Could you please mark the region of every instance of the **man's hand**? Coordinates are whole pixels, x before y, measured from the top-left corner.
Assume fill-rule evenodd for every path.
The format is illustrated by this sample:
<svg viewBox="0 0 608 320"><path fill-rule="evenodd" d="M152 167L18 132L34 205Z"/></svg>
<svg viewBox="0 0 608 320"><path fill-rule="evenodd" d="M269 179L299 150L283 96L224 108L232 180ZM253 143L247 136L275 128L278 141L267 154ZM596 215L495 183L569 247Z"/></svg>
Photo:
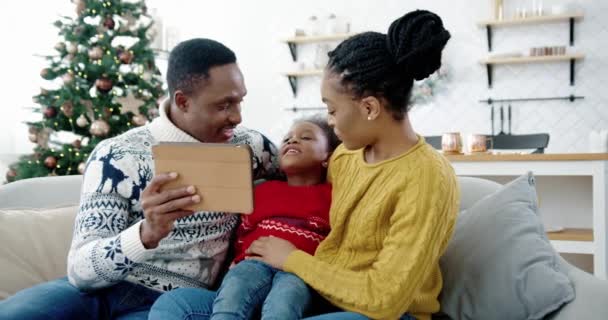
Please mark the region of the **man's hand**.
<svg viewBox="0 0 608 320"><path fill-rule="evenodd" d="M146 249L156 248L161 240L167 236L172 231L175 220L192 214L195 212L181 209L197 203L201 201L200 195L195 195L196 191L193 186L160 191L161 187L165 184L177 178L177 173L166 173L154 177L142 193L141 203L144 213L145 221L141 224L140 233L141 239L143 244Z"/></svg>
<svg viewBox="0 0 608 320"><path fill-rule="evenodd" d="M261 261L277 269L283 270L283 266L289 254L297 249L290 241L271 236L269 237L261 237L254 241L246 251L246 254L251 255L245 258L250 259Z"/></svg>

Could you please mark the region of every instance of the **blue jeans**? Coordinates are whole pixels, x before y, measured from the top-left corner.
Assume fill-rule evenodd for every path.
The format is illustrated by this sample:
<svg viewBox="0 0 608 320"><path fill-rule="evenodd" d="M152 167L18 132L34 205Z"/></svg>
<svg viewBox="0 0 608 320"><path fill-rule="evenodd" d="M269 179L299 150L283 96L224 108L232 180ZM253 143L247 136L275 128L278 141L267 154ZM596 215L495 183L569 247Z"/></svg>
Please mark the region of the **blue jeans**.
<svg viewBox="0 0 608 320"><path fill-rule="evenodd" d="M209 290L190 288L180 288L171 291L164 294L155 302L150 311L149 320L205 320L210 319L213 311L213 305L218 293ZM369 319L363 315L352 312L339 312L340 310L334 306L327 306L328 302L324 300L322 301L313 303L312 309L319 309L317 310L312 310L311 314L325 314L305 319L318 320L350 320ZM405 314L399 319L404 320L416 320L412 316ZM318 297L318 294L314 294L314 298ZM236 305L232 308L237 308L240 306Z"/></svg>
<svg viewBox="0 0 608 320"><path fill-rule="evenodd" d="M253 317L255 312L261 307L262 319L301 319L311 300L311 295L308 287L302 280L293 274L281 271L261 262L252 260L244 260L233 267L226 275L217 293L213 306L211 320L242 319L249 319Z"/></svg>
<svg viewBox="0 0 608 320"><path fill-rule="evenodd" d="M66 277L44 283L18 292L7 299L0 302L0 318L4 320L23 319L57 320L82 319L118 319L122 320L147 319L149 310L154 302L162 293L139 285L124 281L110 287L88 292L83 292L70 284Z"/></svg>

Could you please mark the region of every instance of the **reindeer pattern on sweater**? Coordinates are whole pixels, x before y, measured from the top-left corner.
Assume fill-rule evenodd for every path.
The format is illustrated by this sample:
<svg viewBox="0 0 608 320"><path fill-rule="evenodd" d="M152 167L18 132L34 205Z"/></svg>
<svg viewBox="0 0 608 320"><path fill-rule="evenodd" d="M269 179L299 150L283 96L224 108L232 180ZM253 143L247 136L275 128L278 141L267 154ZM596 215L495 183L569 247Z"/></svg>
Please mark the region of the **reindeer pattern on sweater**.
<svg viewBox="0 0 608 320"><path fill-rule="evenodd" d="M147 126L131 130L120 136L102 141L91 154L86 166L79 210L76 220L72 244L68 258L68 277L71 283L82 289L93 289L106 287L123 280L141 284L156 290L166 291L179 287L191 287L206 288L214 284L225 259L231 235L238 223L238 217L233 214L210 212L199 212L176 221L174 229L155 249L145 250L139 238L139 227L144 218L140 200L141 194L153 176L154 168L151 147L158 142ZM277 172L276 148L267 138L255 131L238 127L231 143L245 143L251 146L254 153L254 177L265 178Z"/></svg>

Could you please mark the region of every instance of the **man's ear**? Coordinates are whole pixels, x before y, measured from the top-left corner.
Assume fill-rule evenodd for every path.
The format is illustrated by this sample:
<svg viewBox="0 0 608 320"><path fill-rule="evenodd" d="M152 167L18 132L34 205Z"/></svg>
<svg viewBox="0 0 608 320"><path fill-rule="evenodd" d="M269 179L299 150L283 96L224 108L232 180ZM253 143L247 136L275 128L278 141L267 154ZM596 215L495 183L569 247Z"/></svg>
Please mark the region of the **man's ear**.
<svg viewBox="0 0 608 320"><path fill-rule="evenodd" d="M189 98L185 95L183 91L179 90L176 90L174 94L174 99L175 104L178 108L180 110L183 112L187 112L189 108Z"/></svg>
<svg viewBox="0 0 608 320"><path fill-rule="evenodd" d="M361 99L360 108L362 115L366 120L370 121L374 120L380 116L381 110L381 104L379 99L373 96L369 96Z"/></svg>

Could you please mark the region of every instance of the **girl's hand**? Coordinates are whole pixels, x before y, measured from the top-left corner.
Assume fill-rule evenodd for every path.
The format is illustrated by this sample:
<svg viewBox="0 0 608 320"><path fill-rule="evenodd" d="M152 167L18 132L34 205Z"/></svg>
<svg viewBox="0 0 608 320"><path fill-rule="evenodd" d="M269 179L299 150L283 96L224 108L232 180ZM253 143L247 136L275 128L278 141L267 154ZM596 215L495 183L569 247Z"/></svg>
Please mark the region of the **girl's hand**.
<svg viewBox="0 0 608 320"><path fill-rule="evenodd" d="M251 259L261 261L275 268L282 270L285 262L290 253L298 249L293 244L286 240L280 238L269 236L271 237L261 237L252 243L245 253L249 255L246 259Z"/></svg>

